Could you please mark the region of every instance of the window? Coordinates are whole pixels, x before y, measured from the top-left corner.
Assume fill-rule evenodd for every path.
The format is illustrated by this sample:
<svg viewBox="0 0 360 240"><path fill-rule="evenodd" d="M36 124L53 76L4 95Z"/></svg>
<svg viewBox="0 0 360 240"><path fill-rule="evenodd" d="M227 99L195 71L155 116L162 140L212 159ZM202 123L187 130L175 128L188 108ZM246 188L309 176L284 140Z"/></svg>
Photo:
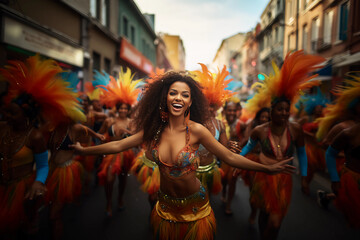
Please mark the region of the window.
<svg viewBox="0 0 360 240"><path fill-rule="evenodd" d="M302 43L302 48L306 53L307 51L307 46L308 36L308 32L307 25L304 25L303 28Z"/></svg>
<svg viewBox="0 0 360 240"><path fill-rule="evenodd" d="M90 0L90 13L92 17L99 19L99 4L98 0Z"/></svg>
<svg viewBox="0 0 360 240"><path fill-rule="evenodd" d="M104 68L105 72L109 73L110 75L111 71L111 60L107 58L105 58L104 61Z"/></svg>
<svg viewBox="0 0 360 240"><path fill-rule="evenodd" d="M125 17L123 17L123 35L127 37L128 38L129 37L128 34L128 19Z"/></svg>
<svg viewBox="0 0 360 240"><path fill-rule="evenodd" d="M276 41L273 43L277 43L279 40L279 35L278 37L279 33L278 27L276 27L275 30L275 37L274 41Z"/></svg>
<svg viewBox="0 0 360 240"><path fill-rule="evenodd" d="M339 27L339 31L338 38L340 40L346 40L347 38L348 23L349 7L349 2L346 2L340 5Z"/></svg>
<svg viewBox="0 0 360 240"><path fill-rule="evenodd" d="M317 50L317 43L319 35L320 19L317 17L312 20L311 31L311 49L312 53L315 53Z"/></svg>
<svg viewBox="0 0 360 240"><path fill-rule="evenodd" d="M289 0L288 3L287 10L288 8L288 20L290 20L293 16L293 0Z"/></svg>
<svg viewBox="0 0 360 240"><path fill-rule="evenodd" d="M332 31L333 17L333 11L329 11L325 13L324 18L324 38L323 40L324 44L331 44L331 35Z"/></svg>
<svg viewBox="0 0 360 240"><path fill-rule="evenodd" d="M306 9L308 6L310 2L310 0L303 0L304 2L303 10L307 10Z"/></svg>
<svg viewBox="0 0 360 240"><path fill-rule="evenodd" d="M103 25L108 27L109 25L109 0L101 0L101 22Z"/></svg>
<svg viewBox="0 0 360 240"><path fill-rule="evenodd" d="M135 27L133 26L132 25L130 29L131 31L130 30L131 37L131 41L132 45L136 46L135 45Z"/></svg>
<svg viewBox="0 0 360 240"><path fill-rule="evenodd" d="M100 71L100 54L99 54L95 52L93 52L93 70L97 70Z"/></svg>

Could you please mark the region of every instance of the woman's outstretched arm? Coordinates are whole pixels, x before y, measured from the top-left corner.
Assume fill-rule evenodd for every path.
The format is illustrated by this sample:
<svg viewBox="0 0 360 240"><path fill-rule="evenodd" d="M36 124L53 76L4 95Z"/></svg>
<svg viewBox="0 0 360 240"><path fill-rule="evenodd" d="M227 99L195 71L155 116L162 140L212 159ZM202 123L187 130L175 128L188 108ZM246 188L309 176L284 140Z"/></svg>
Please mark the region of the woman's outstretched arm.
<svg viewBox="0 0 360 240"><path fill-rule="evenodd" d="M134 147L141 145L143 136L143 132L141 131L127 138L117 141L113 141L103 144L95 146L87 147L82 147L78 142L75 144L69 146L75 149L75 153L82 155L102 155L113 154L121 152L131 148Z"/></svg>
<svg viewBox="0 0 360 240"><path fill-rule="evenodd" d="M224 161L228 164L234 167L249 170L259 171L271 173L286 172L292 173L295 168L292 166L287 164L292 160L292 158L284 160L272 165L264 165L250 160L244 157L234 153L229 150L213 138L211 134L205 127L200 124L194 124L194 127L192 127L192 133L196 136L198 140L207 150L215 155Z"/></svg>

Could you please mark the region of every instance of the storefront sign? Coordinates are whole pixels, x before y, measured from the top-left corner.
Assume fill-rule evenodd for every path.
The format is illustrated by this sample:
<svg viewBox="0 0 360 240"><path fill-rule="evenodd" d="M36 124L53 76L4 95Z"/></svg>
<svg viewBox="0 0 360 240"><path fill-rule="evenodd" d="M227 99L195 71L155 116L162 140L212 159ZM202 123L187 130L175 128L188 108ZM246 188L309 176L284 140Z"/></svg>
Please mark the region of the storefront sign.
<svg viewBox="0 0 360 240"><path fill-rule="evenodd" d="M65 62L75 66L81 67L83 66L84 54L82 49L73 47L59 40L40 31L19 22L10 18L4 17L4 42L33 52L42 54L51 58Z"/></svg>
<svg viewBox="0 0 360 240"><path fill-rule="evenodd" d="M128 62L135 67L144 72L148 74L150 74L153 70L153 66L150 60L149 60L138 51L134 46L129 43L126 39L122 38L121 41L120 54L120 58L123 59Z"/></svg>

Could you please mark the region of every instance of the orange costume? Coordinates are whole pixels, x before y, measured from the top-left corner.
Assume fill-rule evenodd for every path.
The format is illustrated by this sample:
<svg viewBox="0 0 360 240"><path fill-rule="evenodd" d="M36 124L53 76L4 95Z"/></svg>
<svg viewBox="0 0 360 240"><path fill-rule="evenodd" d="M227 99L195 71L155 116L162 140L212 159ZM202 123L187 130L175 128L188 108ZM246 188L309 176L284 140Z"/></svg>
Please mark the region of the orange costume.
<svg viewBox="0 0 360 240"><path fill-rule="evenodd" d="M160 190L158 196L158 200L151 214L151 223L153 227L155 239L175 239L209 240L213 239L216 231L216 224L215 217L209 202L208 196L204 187L201 184L199 191L191 195L184 198L176 198L168 195ZM181 151L178 156L178 163L175 165L170 165L165 163L160 160L158 150L158 144L155 145L152 151L152 155L159 167L161 172L175 179L191 172L196 171L199 165L199 159L198 150L193 148L189 145L190 137L189 130L187 126L186 139L186 145Z"/></svg>

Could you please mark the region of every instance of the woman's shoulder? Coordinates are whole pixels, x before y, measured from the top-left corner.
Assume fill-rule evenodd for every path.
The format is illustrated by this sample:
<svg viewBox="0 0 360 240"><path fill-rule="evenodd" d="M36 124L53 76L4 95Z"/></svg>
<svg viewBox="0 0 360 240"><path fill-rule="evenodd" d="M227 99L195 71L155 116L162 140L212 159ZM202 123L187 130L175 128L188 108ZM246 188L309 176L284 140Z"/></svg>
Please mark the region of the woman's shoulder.
<svg viewBox="0 0 360 240"><path fill-rule="evenodd" d="M199 133L205 130L207 130L207 128L203 125L199 123L193 121L189 121L188 126L191 131L191 132L195 133Z"/></svg>

